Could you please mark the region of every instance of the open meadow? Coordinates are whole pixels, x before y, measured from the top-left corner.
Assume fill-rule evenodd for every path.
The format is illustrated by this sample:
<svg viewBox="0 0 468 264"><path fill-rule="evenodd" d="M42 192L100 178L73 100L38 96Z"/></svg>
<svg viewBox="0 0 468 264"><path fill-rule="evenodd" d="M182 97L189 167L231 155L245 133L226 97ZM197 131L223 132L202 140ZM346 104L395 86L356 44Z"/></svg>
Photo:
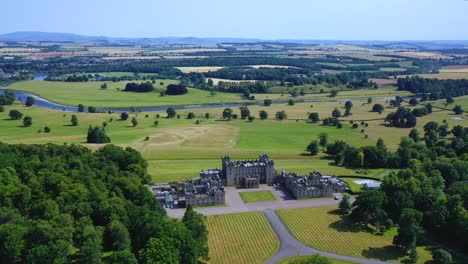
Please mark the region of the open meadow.
<svg viewBox="0 0 468 264"><path fill-rule="evenodd" d="M389 113L396 110L386 103L380 101L386 108L381 115L370 111L373 104L355 103L352 110L353 115L340 118L343 125L342 129L309 123L305 120L310 112L318 112L321 118L331 116L332 109L337 108L344 112L344 102L322 102L318 103L297 103L291 107L285 103L268 106L249 106L251 114L257 117L253 122L238 119L229 121L220 120L223 108L215 108L177 111L181 118L165 119L165 112L129 113L130 117L127 121L121 121L118 113L74 113L31 107L26 107L19 103L5 107L5 112L0 113L0 141L11 143L30 143L85 144L85 137L89 126L101 126L103 122L107 123L106 131L114 144L132 147L140 151L149 164L149 170L154 182L168 182L195 177L201 169L221 168L220 155L229 154L234 159L256 159L261 152L267 152L276 162L277 169L307 174L310 170L317 170L327 174L339 176L362 176L379 177L384 169L368 170L365 176L355 169L334 166L332 160L324 159L324 155L311 156L305 153L305 148L310 141L317 139L320 133L327 133L331 142L342 139L355 146L372 145L381 137L390 150L396 150L401 137L408 135L410 129L386 127L382 119ZM468 119L455 121L453 112L435 109L432 114L419 118L416 128L422 133L424 124L430 121L441 122L446 119L450 127L457 125L467 125ZM7 113L12 109L20 110L24 116L31 116L33 120L31 127L22 127L22 120L10 120ZM279 121L274 119L275 112L283 110L289 115L287 120ZM269 113L269 120L259 120L258 113L261 109ZM79 121L79 126L70 126L70 119L72 114L76 115ZM467 105L466 97L455 98L455 104ZM359 122L359 128L351 128L350 120ZM196 118L186 119L188 112L195 112ZM130 121L133 116L137 119L138 125L134 127ZM42 132L45 126L52 128L50 133ZM95 149L102 145L86 144L91 148ZM367 127L356 120L366 120ZM433 103L443 106L443 100ZM239 114L239 108L233 108L234 112ZM205 113L209 113L210 119L205 119ZM158 126L154 126L154 121L158 121Z"/></svg>
<svg viewBox="0 0 468 264"><path fill-rule="evenodd" d="M277 213L285 224L296 238L307 245L328 252L344 255L365 258L377 259L385 261L400 262L406 259L399 249L392 245L392 240L396 232L395 228L391 229L384 234L376 234L371 230L363 230L352 224L352 222L338 214L337 206L331 207L322 207L291 209L278 210ZM420 256L419 264L431 260L431 254L427 247L419 246L417 249Z"/></svg>
<svg viewBox="0 0 468 264"><path fill-rule="evenodd" d="M222 264L239 263L263 263L268 259L274 255L279 248L280 244L278 239L264 215L260 212L253 212L251 213L232 214L224 215L208 216L206 221L208 232L208 245L210 249L210 258L209 263L218 263Z"/></svg>

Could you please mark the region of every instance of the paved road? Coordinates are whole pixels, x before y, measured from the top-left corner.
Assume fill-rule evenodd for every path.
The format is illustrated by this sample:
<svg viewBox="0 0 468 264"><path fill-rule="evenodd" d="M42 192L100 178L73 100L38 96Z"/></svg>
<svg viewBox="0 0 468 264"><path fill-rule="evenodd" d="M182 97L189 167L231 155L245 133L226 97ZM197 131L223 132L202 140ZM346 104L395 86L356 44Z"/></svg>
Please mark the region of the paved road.
<svg viewBox="0 0 468 264"><path fill-rule="evenodd" d="M309 247L298 241L289 231L275 212L271 209L267 209L263 211L263 212L273 229L277 235L280 241L280 248L278 252L271 258L265 263L268 264L273 264L285 258L295 256L318 254L332 258L346 260L355 262L359 263L372 264L383 264L389 262L384 262L376 260L364 259L335 254L322 251Z"/></svg>

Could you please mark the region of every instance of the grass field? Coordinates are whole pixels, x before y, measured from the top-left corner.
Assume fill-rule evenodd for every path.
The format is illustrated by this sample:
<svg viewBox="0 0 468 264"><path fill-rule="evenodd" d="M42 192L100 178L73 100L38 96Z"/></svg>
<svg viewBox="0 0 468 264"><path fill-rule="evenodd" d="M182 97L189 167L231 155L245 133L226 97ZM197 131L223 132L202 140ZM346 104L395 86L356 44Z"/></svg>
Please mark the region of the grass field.
<svg viewBox="0 0 468 264"><path fill-rule="evenodd" d="M418 74L416 75L425 78L447 79L468 79L468 72L443 72L441 71L440 73L428 74ZM397 77L402 78L403 78L407 76L408 75L402 75Z"/></svg>
<svg viewBox="0 0 468 264"><path fill-rule="evenodd" d="M253 191L251 192L239 192L239 194L242 199L245 203L254 202L273 201L277 199L271 191Z"/></svg>
<svg viewBox="0 0 468 264"><path fill-rule="evenodd" d="M175 67L185 73L195 72L198 73L202 73L212 71L216 71L225 67L213 66L201 66L199 67Z"/></svg>
<svg viewBox="0 0 468 264"><path fill-rule="evenodd" d="M335 107L343 110L344 103L298 103L293 106L280 104L267 107L261 106L249 106L252 115L257 116L254 122L240 120L222 121L218 120L224 108L215 108L178 111L182 118L176 119L154 118L158 114L165 117L165 113L130 113L130 120L134 115L139 122L135 128L127 121L120 121L118 113L109 114L105 113L74 113L79 118L79 125L75 127L69 126L72 113L32 107L25 107L18 103L13 106L5 106L5 112L0 113L0 141L11 143L73 143L80 144L84 143L87 130L90 125L100 125L104 122L108 123L106 130L113 144L132 147L140 151L149 164L149 170L154 182L171 182L198 176L201 169L221 168L220 155L229 154L234 159L256 159L261 152L268 152L271 158L275 160L277 169L306 174L310 171L317 170L327 174L339 176L378 176L385 170L369 170L367 175L362 175L354 169L334 166L332 160L325 159L323 154L312 157L305 153L305 146L323 132L328 133L330 143L340 138L355 146L372 145L382 137L389 149L396 150L401 137L408 135L410 129L392 128L383 125L383 119L392 109L387 107L382 115L370 111L373 104L354 104L352 116L343 118L343 129L308 123L304 120L309 112L318 112L321 118L329 116ZM422 133L424 124L432 120L440 122L446 119L450 127L458 124L468 126L468 120L453 120L454 115L452 111L435 110L432 114L418 119L417 129ZM9 120L8 111L12 109L18 109L26 116L33 117L33 125L29 127L22 127L22 120ZM361 126L353 130L347 120L378 119L367 122L369 127ZM274 113L285 109L290 119L281 121L274 120ZM455 98L456 104L465 105L468 110L468 96ZM262 121L258 118L258 112L263 109L268 112L270 119ZM194 112L198 118L190 120L185 118L188 112ZM46 126L52 129L51 133L37 133ZM208 112L212 116L207 121L203 115ZM160 123L156 128L153 124L155 119ZM87 145L94 149L101 145ZM233 108L234 112L239 114L239 108ZM197 119L201 121L198 125L194 124ZM433 104L443 104L442 100Z"/></svg>
<svg viewBox="0 0 468 264"><path fill-rule="evenodd" d="M324 251L338 254L363 258L368 258L394 262L396 261L400 262L408 258L401 254L401 251L392 245L393 236L397 233L395 229L391 229L382 235L373 234L367 231L364 231L353 225L346 218L342 218L337 212L337 207L332 207L322 207L291 209L278 210L277 212L282 220L297 239L310 246ZM427 261L431 260L431 255L427 247L418 247L418 252L420 256L419 264Z"/></svg>
<svg viewBox="0 0 468 264"><path fill-rule="evenodd" d="M210 251L210 258L209 263L224 263L228 264L233 263L262 263L274 255L279 248L279 241L264 215L260 212L254 212L250 213L234 214L211 216L207 217L208 239L208 244Z"/></svg>

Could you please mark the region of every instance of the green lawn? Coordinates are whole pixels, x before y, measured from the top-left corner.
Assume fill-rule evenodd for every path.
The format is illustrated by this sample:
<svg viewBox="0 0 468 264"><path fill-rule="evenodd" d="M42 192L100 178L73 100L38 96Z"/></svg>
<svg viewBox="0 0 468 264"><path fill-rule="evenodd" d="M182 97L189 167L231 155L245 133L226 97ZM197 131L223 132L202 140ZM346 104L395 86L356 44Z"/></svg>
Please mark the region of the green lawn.
<svg viewBox="0 0 468 264"><path fill-rule="evenodd" d="M239 192L239 194L242 199L245 203L254 202L256 202L273 201L277 199L271 191L254 191L250 192Z"/></svg>
<svg viewBox="0 0 468 264"><path fill-rule="evenodd" d="M400 262L408 258L401 253L401 251L392 245L393 236L395 235L395 229L392 229L381 235L374 234L368 231L362 230L351 223L353 222L338 214L336 205L331 207L322 207L291 209L278 210L277 213L295 237L299 240L307 245L324 251L338 254L363 258L377 259L385 261ZM421 260L417 263L424 263L432 259L429 250L425 247L418 247L418 251Z"/></svg>
<svg viewBox="0 0 468 264"><path fill-rule="evenodd" d="M210 251L210 258L209 263L223 264L240 263L263 263L268 259L274 255L279 248L279 241L264 215L260 212L253 212L249 213L233 214L210 216L207 217L208 240L208 244Z"/></svg>

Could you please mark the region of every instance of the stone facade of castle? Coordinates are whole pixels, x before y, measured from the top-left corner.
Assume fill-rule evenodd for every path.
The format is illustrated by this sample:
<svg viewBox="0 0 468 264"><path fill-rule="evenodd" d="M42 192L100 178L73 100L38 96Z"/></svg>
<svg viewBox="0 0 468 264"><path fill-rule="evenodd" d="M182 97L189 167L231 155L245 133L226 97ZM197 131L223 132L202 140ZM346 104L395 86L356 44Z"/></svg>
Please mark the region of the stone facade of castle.
<svg viewBox="0 0 468 264"><path fill-rule="evenodd" d="M312 172L307 176L303 176L293 173L286 174L283 170L281 177L285 188L297 199L313 198L322 197L332 196L333 193L343 192L349 189L349 187L347 183L335 177L323 175L319 172Z"/></svg>
<svg viewBox="0 0 468 264"><path fill-rule="evenodd" d="M170 208L177 207L184 207L191 205L195 207L204 206L225 205L225 193L224 188L218 175L207 175L187 181L185 181L175 184L164 184L149 186L150 189L158 200L165 206Z"/></svg>

